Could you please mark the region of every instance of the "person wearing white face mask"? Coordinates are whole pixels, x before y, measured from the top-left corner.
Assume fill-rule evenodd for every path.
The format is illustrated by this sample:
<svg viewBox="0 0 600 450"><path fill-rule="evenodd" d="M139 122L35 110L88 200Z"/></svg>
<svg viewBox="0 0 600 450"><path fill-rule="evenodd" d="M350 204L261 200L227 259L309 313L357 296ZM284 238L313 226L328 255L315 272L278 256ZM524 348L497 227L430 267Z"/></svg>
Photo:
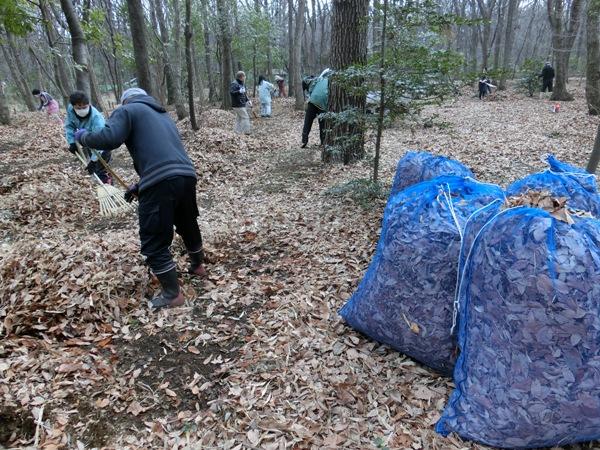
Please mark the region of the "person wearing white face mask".
<svg viewBox="0 0 600 450"><path fill-rule="evenodd" d="M64 126L66 139L69 145L69 151L74 154L77 150L74 134L79 129L84 129L90 132L95 132L104 128L105 124L105 120L103 116L94 106L90 105L88 96L84 92L76 91L70 95L66 121ZM106 184L112 184L112 179L98 160L95 154L88 149L84 148L86 155L89 159L87 169L90 174L94 173ZM111 151L96 150L108 164L111 158Z"/></svg>

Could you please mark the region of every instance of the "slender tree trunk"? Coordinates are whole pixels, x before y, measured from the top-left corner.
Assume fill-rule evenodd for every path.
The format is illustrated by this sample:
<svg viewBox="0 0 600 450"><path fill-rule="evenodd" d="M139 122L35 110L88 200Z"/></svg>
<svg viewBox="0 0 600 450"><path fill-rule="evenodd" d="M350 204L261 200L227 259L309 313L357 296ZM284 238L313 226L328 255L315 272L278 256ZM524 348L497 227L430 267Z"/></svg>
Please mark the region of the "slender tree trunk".
<svg viewBox="0 0 600 450"><path fill-rule="evenodd" d="M600 162L600 126L599 124L597 131L595 140L593 148L586 170L590 173L595 173L599 162Z"/></svg>
<svg viewBox="0 0 600 450"><path fill-rule="evenodd" d="M477 71L478 63L477 51L478 49L478 26L470 26L470 43L469 47L470 63L470 71L474 73ZM474 19L477 17L476 10L475 12L476 6L473 0L471 3L471 18Z"/></svg>
<svg viewBox="0 0 600 450"><path fill-rule="evenodd" d="M5 125L9 125L11 121L10 112L3 85L0 84L0 124Z"/></svg>
<svg viewBox="0 0 600 450"><path fill-rule="evenodd" d="M383 128L385 105L386 85L385 72L386 66L385 59L386 41L388 0L384 0L383 9L383 22L381 36L381 46L380 69L380 97L379 112L377 126L377 131L375 149L375 156L373 166L373 182L377 184L378 180L380 154L381 140Z"/></svg>
<svg viewBox="0 0 600 450"><path fill-rule="evenodd" d="M217 97L212 66L211 54L212 54L210 35L210 30L208 18L208 11L207 0L202 0L202 7L203 35L204 43L204 57L207 74L207 79L209 91L209 101L214 101Z"/></svg>
<svg viewBox="0 0 600 450"><path fill-rule="evenodd" d="M141 0L127 0L127 6L133 44L134 55L138 85L150 95L155 95L152 80L149 61L150 61L148 52L144 12ZM60 0L64 2L69 0Z"/></svg>
<svg viewBox="0 0 600 450"><path fill-rule="evenodd" d="M335 71L342 71L351 65L365 63L367 54L367 24L364 20L368 13L369 0L332 0L333 9L331 23L331 65ZM364 114L365 102L364 96L354 96L347 93L348 82L340 82L330 78L329 83L328 110L337 113L351 109L357 110L357 119L351 122L334 123L330 121L325 138L325 146L321 156L324 161L331 161L339 157L346 164L364 157L364 132L360 117Z"/></svg>
<svg viewBox="0 0 600 450"><path fill-rule="evenodd" d="M91 98L92 102L97 109L102 112L106 111L106 107L102 98L101 94L94 71L90 70L89 72L90 76L90 82ZM89 61L90 63L90 67L93 67L93 59L90 53Z"/></svg>
<svg viewBox="0 0 600 450"><path fill-rule="evenodd" d="M37 107L34 101L34 98L31 93L31 90L26 80L23 75L25 73L18 57L10 53L14 50L10 44L15 44L10 33L6 33L7 39L6 39L9 45L8 48L4 45L0 43L5 60L8 66L12 78L16 85L19 92L29 111L36 111Z"/></svg>
<svg viewBox="0 0 600 450"><path fill-rule="evenodd" d="M61 56L55 44L59 41L59 37L55 29L51 19L51 13L46 0L40 0L39 6L42 16L43 24L52 57L56 81L65 104L68 104L69 96L73 89L68 74L64 57Z"/></svg>
<svg viewBox="0 0 600 450"><path fill-rule="evenodd" d="M480 11L481 17L485 20L483 27L481 42L482 46L482 68L484 69L489 68L489 58L491 30L491 20L493 12L496 2L496 0L488 0L488 3L486 5L485 0L476 0Z"/></svg>
<svg viewBox="0 0 600 450"><path fill-rule="evenodd" d="M567 91L569 57L580 25L581 0L572 0L570 6L568 13L568 19L565 17L566 13L564 0L547 0L547 7L548 15L552 31L552 40L556 75L554 89L551 99L566 101L573 100L573 96Z"/></svg>
<svg viewBox="0 0 600 450"><path fill-rule="evenodd" d="M304 110L304 93L302 87L302 82L301 78L302 74L301 70L302 66L301 64L302 44L302 32L304 23L305 5L305 0L298 0L298 6L295 25L294 38L295 45L293 55L293 62L294 72L293 76L296 89L295 96L295 110Z"/></svg>
<svg viewBox="0 0 600 450"><path fill-rule="evenodd" d="M497 24L496 28L494 32L494 58L493 65L494 69L498 69L502 66L500 61L502 44L502 37L504 29L505 13L505 0L499 0L497 14Z"/></svg>
<svg viewBox="0 0 600 450"><path fill-rule="evenodd" d="M192 49L192 36L193 38L191 19L191 0L185 0L185 51L187 71L187 83L188 97L190 121L192 128L194 131L198 130L198 125L196 119L194 97L194 71Z"/></svg>
<svg viewBox="0 0 600 450"><path fill-rule="evenodd" d="M220 34L221 50L222 53L221 58L221 80L222 102L222 109L227 109L231 108L231 100L229 92L229 88L231 81L232 68L231 39L232 41L229 25L229 20L227 8L224 0L217 0L217 10Z"/></svg>
<svg viewBox="0 0 600 450"><path fill-rule="evenodd" d="M587 55L586 78L586 98L590 115L600 115L600 0L588 0L588 4L586 17L587 21Z"/></svg>
<svg viewBox="0 0 600 450"><path fill-rule="evenodd" d="M91 86L88 48L83 30L77 13L71 0L60 0L61 7L66 18L71 38L73 59L76 65L76 88L91 97Z"/></svg>
<svg viewBox="0 0 600 450"><path fill-rule="evenodd" d="M319 15L321 19L320 28L320 40L319 55L319 59L318 64L320 69L322 69L324 65L325 53L325 45L326 37L325 39L326 32L325 32L327 24L328 26L326 15L320 1L316 4L318 5Z"/></svg>
<svg viewBox="0 0 600 450"><path fill-rule="evenodd" d="M294 64L294 34L293 19L294 17L293 0L288 0L288 97L295 96L295 76L296 70Z"/></svg>
<svg viewBox="0 0 600 450"><path fill-rule="evenodd" d="M507 77L510 70L511 59L515 32L515 27L514 23L516 14L518 12L519 0L509 0L507 15L506 30L503 55L503 70L501 74L499 85L499 89L505 89Z"/></svg>
<svg viewBox="0 0 600 450"><path fill-rule="evenodd" d="M116 33L113 18L114 13L111 0L105 0L106 22L108 27L111 44L111 52L110 57L106 51L105 53L105 57L111 73L113 77L113 90L115 97L115 101L119 102L122 92L123 81L122 78L121 70L118 58L118 47L116 37Z"/></svg>

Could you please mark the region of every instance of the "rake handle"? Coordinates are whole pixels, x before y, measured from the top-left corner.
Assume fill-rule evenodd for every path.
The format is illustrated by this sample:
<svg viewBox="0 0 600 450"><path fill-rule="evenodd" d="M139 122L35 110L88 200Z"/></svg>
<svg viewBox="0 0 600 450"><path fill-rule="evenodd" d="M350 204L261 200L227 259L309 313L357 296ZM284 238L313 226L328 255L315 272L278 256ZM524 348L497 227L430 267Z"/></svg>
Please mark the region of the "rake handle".
<svg viewBox="0 0 600 450"><path fill-rule="evenodd" d="M112 169L95 149L90 149L100 162L104 168L113 178L117 180L120 185L126 190L130 189L129 188L129 185L114 171Z"/></svg>

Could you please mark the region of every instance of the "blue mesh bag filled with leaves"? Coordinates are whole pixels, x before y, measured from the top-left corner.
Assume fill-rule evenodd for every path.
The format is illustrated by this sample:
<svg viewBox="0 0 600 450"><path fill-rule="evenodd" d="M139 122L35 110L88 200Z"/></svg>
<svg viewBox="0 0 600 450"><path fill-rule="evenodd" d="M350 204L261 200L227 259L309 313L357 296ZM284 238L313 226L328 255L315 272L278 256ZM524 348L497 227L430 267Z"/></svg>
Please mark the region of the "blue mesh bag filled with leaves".
<svg viewBox="0 0 600 450"><path fill-rule="evenodd" d="M575 179L587 190L593 193L597 193L596 175L588 173L584 168L577 167L559 160L554 155L548 154L545 159L551 171L568 175Z"/></svg>
<svg viewBox="0 0 600 450"><path fill-rule="evenodd" d="M415 184L435 178L439 176L450 175L475 178L471 170L456 160L422 151L418 152L414 151L409 151L398 162L396 171L391 190L390 197L404 189Z"/></svg>
<svg viewBox="0 0 600 450"><path fill-rule="evenodd" d="M436 427L437 431L444 435L454 432L467 439L500 448L528 448L549 447L600 439L600 220L574 216L568 221L559 220L560 214L526 206L504 209L497 203L479 211L483 219L472 217L465 229L464 246L471 244L465 259L458 296L459 310L458 341L460 352L454 372L455 389Z"/></svg>
<svg viewBox="0 0 600 450"><path fill-rule="evenodd" d="M597 216L600 212L600 197L597 189L596 176L583 169L558 160L555 155L546 155L545 160L549 168L542 172L533 174L515 182L507 188L507 196L513 196L522 194L528 191L547 191L555 196L567 198L568 207L591 212Z"/></svg>
<svg viewBox="0 0 600 450"><path fill-rule="evenodd" d="M350 326L370 337L408 355L443 374L450 375L455 362L456 346L451 334L454 300L457 281L458 256L461 244L462 229L467 219L473 212L495 200L504 197L502 189L495 185L480 183L470 178L447 176L420 183L404 190L389 199L385 211L380 239L373 259L363 279L354 294L340 311L341 315Z"/></svg>
<svg viewBox="0 0 600 450"><path fill-rule="evenodd" d="M592 182L595 187L595 177L591 175L555 172L551 170L545 170L545 171L533 174L515 182L507 187L506 192L507 197L519 195L529 191L548 191L554 196L567 198L567 205L571 208L590 212L595 216L600 217L600 197L595 190L591 190Z"/></svg>

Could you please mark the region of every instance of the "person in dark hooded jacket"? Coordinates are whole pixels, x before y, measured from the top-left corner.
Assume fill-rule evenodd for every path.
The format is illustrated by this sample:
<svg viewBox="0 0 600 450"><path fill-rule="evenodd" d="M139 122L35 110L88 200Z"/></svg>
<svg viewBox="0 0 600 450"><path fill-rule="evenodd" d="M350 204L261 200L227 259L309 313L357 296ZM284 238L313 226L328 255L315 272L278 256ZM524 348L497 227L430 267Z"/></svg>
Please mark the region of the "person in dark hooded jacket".
<svg viewBox="0 0 600 450"><path fill-rule="evenodd" d="M185 299L179 288L175 263L169 250L173 237L173 226L183 239L191 261L189 273L200 276L205 275L202 239L197 220L199 214L196 199L196 171L184 148L176 126L162 105L140 88L132 88L125 91L121 98L122 105L114 111L103 129L92 133L79 129L75 134L75 139L85 146L110 150L118 148L123 143L127 146L140 181L129 188L125 194L126 200L131 201L137 196L139 203L139 231L141 243L141 253L146 257L146 261L161 284L162 292L151 301L154 309L182 305Z"/></svg>

